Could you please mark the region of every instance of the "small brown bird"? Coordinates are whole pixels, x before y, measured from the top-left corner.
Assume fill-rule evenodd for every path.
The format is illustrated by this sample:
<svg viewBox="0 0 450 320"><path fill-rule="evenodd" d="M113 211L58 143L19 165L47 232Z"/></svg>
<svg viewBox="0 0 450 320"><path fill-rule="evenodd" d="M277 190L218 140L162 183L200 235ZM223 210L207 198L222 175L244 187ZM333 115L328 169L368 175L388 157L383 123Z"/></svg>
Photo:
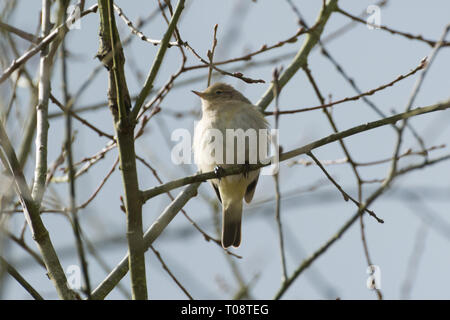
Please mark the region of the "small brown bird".
<svg viewBox="0 0 450 320"><path fill-rule="evenodd" d="M238 164L248 165L260 162L261 158L260 152L262 148L259 144L261 139L260 130L267 135L268 124L263 115L245 96L231 86L223 83L215 83L202 92L192 91L202 99L202 117L195 129L193 146L195 163L201 172L216 171ZM211 180L213 188L222 204L222 245L225 249L231 246L238 247L241 242L241 226L243 199L248 203L252 200L259 177L260 170L255 170L241 174ZM244 134L245 147L239 150L239 132ZM268 139L264 139L266 146Z"/></svg>

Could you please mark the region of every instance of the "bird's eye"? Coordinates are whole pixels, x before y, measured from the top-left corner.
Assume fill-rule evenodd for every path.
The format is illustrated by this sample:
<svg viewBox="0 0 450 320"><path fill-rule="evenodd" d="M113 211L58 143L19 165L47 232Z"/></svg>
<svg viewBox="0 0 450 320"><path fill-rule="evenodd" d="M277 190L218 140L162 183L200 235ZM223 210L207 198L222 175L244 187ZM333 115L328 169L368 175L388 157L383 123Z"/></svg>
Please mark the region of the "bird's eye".
<svg viewBox="0 0 450 320"><path fill-rule="evenodd" d="M222 94L224 92L221 90L217 90L215 93L218 95Z"/></svg>

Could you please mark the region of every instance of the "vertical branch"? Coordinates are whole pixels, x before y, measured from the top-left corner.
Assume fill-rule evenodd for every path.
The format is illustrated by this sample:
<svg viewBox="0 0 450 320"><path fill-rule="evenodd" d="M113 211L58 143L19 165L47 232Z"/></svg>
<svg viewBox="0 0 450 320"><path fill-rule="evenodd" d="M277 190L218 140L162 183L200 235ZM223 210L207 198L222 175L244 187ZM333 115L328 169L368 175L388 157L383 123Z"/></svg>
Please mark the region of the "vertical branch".
<svg viewBox="0 0 450 320"><path fill-rule="evenodd" d="M1 122L0 123L0 146L3 150L7 160L2 158L1 159L5 168L9 169L11 176L13 175L19 200L23 208L25 217L31 231L31 235L36 242L42 255L49 277L53 282L59 296L63 299L75 299L79 297L68 287L67 279L58 257L51 241L48 233L41 219L38 205L33 200L15 153L13 148Z"/></svg>
<svg viewBox="0 0 450 320"><path fill-rule="evenodd" d="M133 299L147 299L147 292L143 238L142 219L142 201L139 189L137 173L134 135L135 121L130 111L131 103L124 72L124 58L123 51L115 22L113 0L99 0L98 4L100 17L100 46L98 55L109 72L109 87L108 92L109 104L113 115L119 153L120 164L124 189L125 206L127 215L127 235L129 255L128 261L131 277L131 283ZM112 61L108 56L108 52L112 52Z"/></svg>
<svg viewBox="0 0 450 320"><path fill-rule="evenodd" d="M217 47L217 39L216 35L217 35L218 24L215 24L214 29L213 41L212 48L211 50L208 50L207 54L210 64L208 72L208 78L207 87L209 87L210 86L213 68L213 61L216 45Z"/></svg>
<svg viewBox="0 0 450 320"><path fill-rule="evenodd" d="M32 197L39 207L44 195L47 170L47 154L48 132L48 104L50 92L51 59L48 54L49 52L48 47L42 48L40 60L40 71L38 89L37 120L36 147L36 161L34 177L34 182L32 190ZM42 37L46 37L49 33L51 27L50 20L51 0L42 0Z"/></svg>
<svg viewBox="0 0 450 320"><path fill-rule="evenodd" d="M65 134L65 146L68 171L69 185L69 211L72 216L73 227L78 255L80 262L85 284L85 292L89 300L91 297L91 288L86 257L81 237L81 233L76 204L75 171L73 161L72 138L72 115L71 110L74 103L70 103L70 97L67 85L67 68L65 39L63 38L61 42L60 54L61 56L61 85L63 93L64 103L66 107L65 112L65 122L66 127ZM59 19L65 22L67 14L66 11L69 4L68 0L60 2L59 13Z"/></svg>
<svg viewBox="0 0 450 320"><path fill-rule="evenodd" d="M184 8L185 0L179 0L174 13L170 22L167 30L162 40L156 56L154 60L151 68L146 80L143 88L139 94L132 111L133 116L132 118L136 119L143 104L150 91L153 87L153 84L162 62L170 40L182 11Z"/></svg>
<svg viewBox="0 0 450 320"><path fill-rule="evenodd" d="M282 268L282 283L284 283L288 277L287 275L286 260L284 246L284 240L281 219L280 211L281 205L281 200L279 178L279 168L278 171L274 174L275 188L276 210L275 219L276 217L279 240L280 251ZM274 92L275 102L275 129L278 130L279 126L279 95L280 91L279 78L279 74L282 70L275 69L273 73L273 80L272 84ZM276 148L279 148L278 152L281 153L281 147L276 145Z"/></svg>
<svg viewBox="0 0 450 320"><path fill-rule="evenodd" d="M22 169L23 169L25 165L29 158L28 156L31 150L32 141L36 130L36 107L38 99L38 89L33 80L27 69L25 64L22 69L22 74L26 80L29 88L30 102L31 109L26 123L22 140L20 146L18 150L18 159ZM8 42L13 52L16 59L20 56L15 42L9 33L7 35Z"/></svg>

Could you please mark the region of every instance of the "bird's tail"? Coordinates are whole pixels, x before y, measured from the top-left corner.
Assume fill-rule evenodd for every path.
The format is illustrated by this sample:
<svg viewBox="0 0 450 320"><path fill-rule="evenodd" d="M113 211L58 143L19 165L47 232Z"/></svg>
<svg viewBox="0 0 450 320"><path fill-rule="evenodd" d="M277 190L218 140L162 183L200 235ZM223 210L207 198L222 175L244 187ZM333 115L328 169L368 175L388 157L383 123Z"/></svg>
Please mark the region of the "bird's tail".
<svg viewBox="0 0 450 320"><path fill-rule="evenodd" d="M229 246L239 247L241 240L241 227L242 209L243 205L242 200L236 200L224 205L223 203L222 235L222 246L225 248L231 247Z"/></svg>

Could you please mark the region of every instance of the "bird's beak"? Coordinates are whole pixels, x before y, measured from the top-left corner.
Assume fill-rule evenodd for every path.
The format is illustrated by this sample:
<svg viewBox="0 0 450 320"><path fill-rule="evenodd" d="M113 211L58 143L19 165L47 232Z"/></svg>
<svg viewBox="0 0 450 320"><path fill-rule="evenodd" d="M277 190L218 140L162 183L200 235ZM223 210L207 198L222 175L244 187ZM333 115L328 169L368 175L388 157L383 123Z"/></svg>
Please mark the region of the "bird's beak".
<svg viewBox="0 0 450 320"><path fill-rule="evenodd" d="M206 97L205 96L205 94L204 93L192 90L192 92L202 98Z"/></svg>

